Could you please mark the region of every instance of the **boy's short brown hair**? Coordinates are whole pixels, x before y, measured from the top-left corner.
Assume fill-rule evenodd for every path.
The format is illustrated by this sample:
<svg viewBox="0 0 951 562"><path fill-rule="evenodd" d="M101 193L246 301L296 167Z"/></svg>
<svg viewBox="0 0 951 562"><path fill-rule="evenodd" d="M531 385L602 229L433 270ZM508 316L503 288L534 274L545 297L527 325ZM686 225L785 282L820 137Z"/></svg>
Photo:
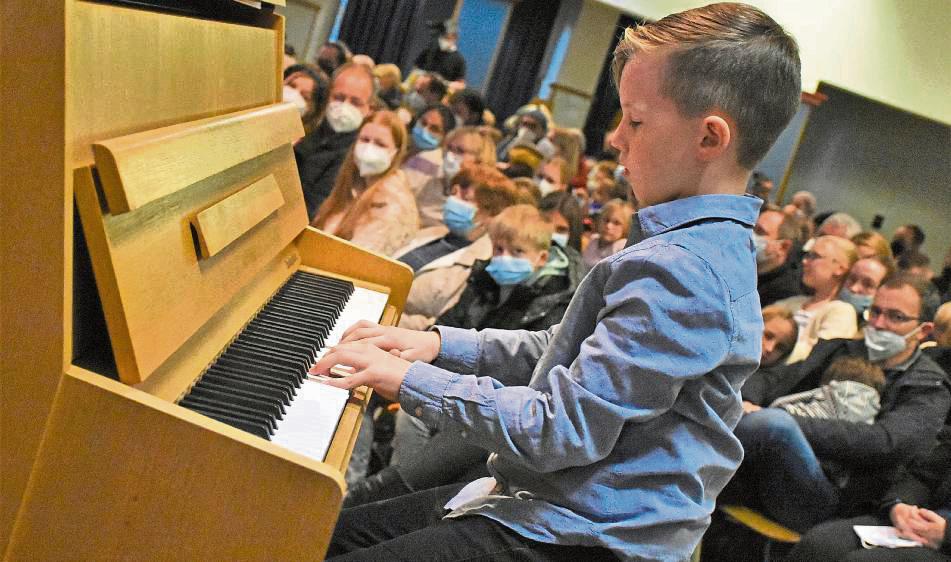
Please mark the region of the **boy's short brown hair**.
<svg viewBox="0 0 951 562"><path fill-rule="evenodd" d="M662 92L674 101L683 115L694 116L715 108L726 112L736 122L738 164L750 170L764 155L797 111L801 92L800 63L796 41L760 9L737 3L719 3L670 15L659 20L626 30L614 53L612 68L615 83L619 84L624 65L640 52L663 47L671 49L664 73Z"/></svg>
<svg viewBox="0 0 951 562"><path fill-rule="evenodd" d="M536 207L525 204L519 204L507 208L497 215L488 225L488 233L493 242L506 242L510 244L524 243L538 250L548 250L551 244L551 237L553 230L552 224L544 218Z"/></svg>
<svg viewBox="0 0 951 562"><path fill-rule="evenodd" d="M885 375L882 368L861 357L851 356L847 357L841 357L833 361L823 374L819 384L824 385L832 381L852 381L861 383L873 388L878 392L882 392L885 382Z"/></svg>

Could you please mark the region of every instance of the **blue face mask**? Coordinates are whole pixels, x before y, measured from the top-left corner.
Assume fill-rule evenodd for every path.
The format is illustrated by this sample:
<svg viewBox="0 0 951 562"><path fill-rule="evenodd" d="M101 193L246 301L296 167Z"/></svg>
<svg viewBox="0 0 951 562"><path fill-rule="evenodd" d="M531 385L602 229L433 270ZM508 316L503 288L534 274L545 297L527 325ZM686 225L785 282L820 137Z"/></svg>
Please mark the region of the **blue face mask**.
<svg viewBox="0 0 951 562"><path fill-rule="evenodd" d="M499 286L514 285L524 282L532 276L534 268L529 260L524 258L517 258L510 256L494 256L485 270Z"/></svg>
<svg viewBox="0 0 951 562"><path fill-rule="evenodd" d="M441 141L438 137L431 133L428 129L424 128L421 124L417 123L412 130L412 141L416 147L423 151L431 150L437 148Z"/></svg>
<svg viewBox="0 0 951 562"><path fill-rule="evenodd" d="M557 245L562 248L566 248L568 243L569 235L566 233L553 233L551 237L553 243Z"/></svg>
<svg viewBox="0 0 951 562"><path fill-rule="evenodd" d="M443 216L444 222L451 232L459 236L467 236L474 226L474 219L476 212L476 206L460 199L454 196L450 196L446 201L444 207Z"/></svg>
<svg viewBox="0 0 951 562"><path fill-rule="evenodd" d="M852 305L859 315L863 314L871 305L873 301L873 295L862 295L851 292L848 288L842 288L838 295L838 299Z"/></svg>
<svg viewBox="0 0 951 562"><path fill-rule="evenodd" d="M868 353L869 361L873 363L886 360L900 353L906 349L907 343L907 339L917 333L921 328L920 326L905 336L886 330L877 329L871 326L864 327L864 340Z"/></svg>

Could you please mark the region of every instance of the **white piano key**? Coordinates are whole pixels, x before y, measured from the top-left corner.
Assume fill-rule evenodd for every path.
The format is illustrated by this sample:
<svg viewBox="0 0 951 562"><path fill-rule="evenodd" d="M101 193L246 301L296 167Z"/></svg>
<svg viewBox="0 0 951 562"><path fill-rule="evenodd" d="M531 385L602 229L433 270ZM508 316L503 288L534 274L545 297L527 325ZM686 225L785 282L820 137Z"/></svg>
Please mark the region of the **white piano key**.
<svg viewBox="0 0 951 562"><path fill-rule="evenodd" d="M316 381L305 380L294 399L288 407L284 419L280 421L272 441L296 452L317 460L324 459L349 396L349 391L329 386ZM325 341L325 346L317 354L318 361L326 350L339 342L345 330L360 320L380 321L388 298L387 294L355 286L352 294Z"/></svg>

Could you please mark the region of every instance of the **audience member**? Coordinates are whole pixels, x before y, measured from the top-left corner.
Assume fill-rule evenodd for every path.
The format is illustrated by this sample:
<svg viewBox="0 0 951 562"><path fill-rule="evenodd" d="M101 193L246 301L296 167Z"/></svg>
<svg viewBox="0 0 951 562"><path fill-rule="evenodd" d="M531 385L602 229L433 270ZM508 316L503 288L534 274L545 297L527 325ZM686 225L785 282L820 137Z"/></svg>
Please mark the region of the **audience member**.
<svg viewBox="0 0 951 562"><path fill-rule="evenodd" d="M571 252L576 252L580 256L583 221L581 209L574 197L566 192L556 192L542 198L539 208L548 221L552 223L553 227L552 241L563 249L567 249Z"/></svg>
<svg viewBox="0 0 951 562"><path fill-rule="evenodd" d="M377 81L378 89L377 95L386 105L391 110L395 110L399 108L402 102L403 93L400 86L402 81L401 73L398 66L391 63L379 64L373 68L373 74Z"/></svg>
<svg viewBox="0 0 951 562"><path fill-rule="evenodd" d="M785 360L794 347L797 337L798 327L791 312L781 306L771 305L763 308L762 313L764 327L762 337L760 367L745 382L742 388L743 405L745 412L753 411L763 404L770 388L776 385L773 379L784 374Z"/></svg>
<svg viewBox="0 0 951 562"><path fill-rule="evenodd" d="M446 224L452 237L442 240L442 243L457 244L459 238L463 238L469 243L459 249L426 263L417 270L399 323L400 327L415 329L427 329L433 325L436 319L456 303L465 287L465 282L475 261L492 258L492 246L487 233L487 223L506 208L521 202L519 192L512 182L489 165L466 164L458 175L453 176L452 195L446 202ZM399 254L404 256L439 239L437 235L429 238L418 238ZM417 263L425 261L424 257L413 261Z"/></svg>
<svg viewBox="0 0 951 562"><path fill-rule="evenodd" d="M568 182L570 178L570 170L567 162L562 156L555 156L543 162L538 169L535 180L543 197L556 192L566 192L568 188Z"/></svg>
<svg viewBox="0 0 951 562"><path fill-rule="evenodd" d="M894 231L891 243L892 252L896 260L900 259L903 254L908 253L918 253L925 239L924 231L918 225L912 224L906 224L899 227Z"/></svg>
<svg viewBox="0 0 951 562"><path fill-rule="evenodd" d="M838 299L852 305L860 319L871 304L875 293L882 282L896 271L894 265L890 260L886 262L877 256L866 258L858 259L851 268L838 294Z"/></svg>
<svg viewBox="0 0 951 562"><path fill-rule="evenodd" d="M810 529L786 557L787 562L847 561L888 562L947 562L951 557L951 431L945 429L939 436L937 444L927 455L916 460L900 473L881 500L877 510L866 510L866 515L826 522ZM919 543L922 547L896 548L871 548L863 543L852 528L856 526L893 526L900 537Z"/></svg>
<svg viewBox="0 0 951 562"><path fill-rule="evenodd" d="M413 83L413 89L405 96L404 101L411 111L413 116L417 116L428 106L440 104L445 96L447 91L447 86L444 80L437 75L430 73L424 73L417 76Z"/></svg>
<svg viewBox="0 0 951 562"><path fill-rule="evenodd" d="M357 131L370 111L370 100L373 95L373 76L365 67L358 65L345 65L334 75L329 94L329 101L323 119L317 128L312 131L296 144L294 150L308 214L310 221L316 216L317 210L329 195L338 172L357 135Z"/></svg>
<svg viewBox="0 0 951 562"><path fill-rule="evenodd" d="M568 172L564 183L569 184L581 170L584 147L584 137L581 129L571 128L554 127L550 127L545 137L536 146L548 160L558 155L566 161ZM547 150L542 150L543 143L547 146Z"/></svg>
<svg viewBox="0 0 951 562"><path fill-rule="evenodd" d="M465 163L495 165L495 147L490 138L475 127L455 127L444 136L443 159L441 171L420 188L416 196L419 210L421 226L427 228L438 226L445 226L443 222L445 203L451 188L450 182Z"/></svg>
<svg viewBox="0 0 951 562"><path fill-rule="evenodd" d="M545 136L549 125L549 119L542 110L535 109L518 114L517 128L511 132L499 142L497 156L498 160L507 160L508 152L512 147L524 144L533 145Z"/></svg>
<svg viewBox="0 0 951 562"><path fill-rule="evenodd" d="M803 272L802 283L812 291L811 295L795 296L780 300L775 303L791 311L799 327L797 343L786 362L792 363L804 359L819 339L850 338L857 333L857 318L852 306L837 299L843 283L856 259L854 245L847 239L834 236L821 236L816 238L812 249L803 256Z"/></svg>
<svg viewBox="0 0 951 562"><path fill-rule="evenodd" d="M856 251L860 259L876 256L887 262L893 262L894 258L888 240L878 232L872 231L864 231L852 237L852 241L856 246Z"/></svg>
<svg viewBox="0 0 951 562"><path fill-rule="evenodd" d="M908 250L898 255L897 262L897 266L899 270L914 275L918 276L928 281L932 280L934 276L934 272L930 266L930 260L927 255L915 250Z"/></svg>
<svg viewBox="0 0 951 562"><path fill-rule="evenodd" d="M833 361L823 375L818 388L780 397L773 401L768 407L782 409L794 416L828 419L834 419L856 423L872 424L880 409L880 392L884 389L885 375L882 368L861 357L844 356Z"/></svg>
<svg viewBox="0 0 951 562"><path fill-rule="evenodd" d="M479 126L483 124L483 115L486 108L485 103L481 95L477 90L466 88L453 93L449 99L449 105L455 115L456 121L459 126Z"/></svg>
<svg viewBox="0 0 951 562"><path fill-rule="evenodd" d="M352 56L350 49L342 41L331 41L322 45L317 55L317 65L329 76L333 76L337 69L349 62Z"/></svg>
<svg viewBox="0 0 951 562"><path fill-rule="evenodd" d="M767 306L779 300L801 294L800 280L801 276L801 264L794 259L795 244L799 231L794 218L782 212L776 207L767 206L760 214L754 229L753 241L756 252L757 270L757 288L762 306Z"/></svg>
<svg viewBox="0 0 951 562"><path fill-rule="evenodd" d="M924 353L932 359L951 377L951 303L944 303L938 309L935 315L934 328L933 334L934 340L934 345L923 349Z"/></svg>
<svg viewBox="0 0 951 562"><path fill-rule="evenodd" d="M784 525L801 532L819 522L851 509L869 499L869 492L888 479L895 469L915 456L928 450L945 421L951 402L951 390L947 376L936 364L919 351L918 346L931 331L933 310L923 309L921 281L907 276L896 276L883 283L876 294L864 340L840 339L821 341L803 363L788 366L786 374L772 390L775 397L815 388L832 362L844 356L867 359L885 370L886 382L881 398L881 409L872 425L833 420L793 416L782 410L767 408L744 415L735 430L746 452L742 467L728 487L730 496L744 498L746 502L765 511L766 515ZM848 477L833 482L822 471L823 460L833 460L849 470Z"/></svg>
<svg viewBox="0 0 951 562"><path fill-rule="evenodd" d="M414 67L421 70L435 72L447 80L452 81L460 81L465 79L466 71L466 63L464 58L458 51L457 45L458 37L458 27L455 21L448 20L431 25L436 39L415 59Z"/></svg>
<svg viewBox="0 0 951 562"><path fill-rule="evenodd" d="M455 120L449 108L441 104L426 107L410 125L411 136L411 142L407 157L402 167L411 190L418 199L421 193L433 180L442 180L444 158L443 141L447 133L454 128Z"/></svg>
<svg viewBox="0 0 951 562"><path fill-rule="evenodd" d="M287 69L288 67L297 63L296 54L296 49L291 45L285 42L284 49L282 65L282 71Z"/></svg>
<svg viewBox="0 0 951 562"><path fill-rule="evenodd" d="M941 273L936 277L932 281L941 295L942 302L946 302L951 301L951 248L950 246L945 255Z"/></svg>
<svg viewBox="0 0 951 562"><path fill-rule="evenodd" d="M507 166L503 163L499 164L503 172L509 177L529 177L534 180L544 158L542 154L533 145L521 145L513 147L509 152Z"/></svg>
<svg viewBox="0 0 951 562"><path fill-rule="evenodd" d="M526 176L513 176L511 173L511 166L502 171L503 175L510 178L523 196L521 198L534 207L538 207L542 198L540 190L533 180Z"/></svg>
<svg viewBox="0 0 951 562"><path fill-rule="evenodd" d="M376 65L375 61L369 56L365 54L354 54L351 58L351 62L367 67L368 69L372 71Z"/></svg>
<svg viewBox="0 0 951 562"><path fill-rule="evenodd" d="M391 255L410 241L419 229L418 213L414 197L408 186L405 175L399 168L407 148L406 131L396 114L388 111L380 111L371 115L359 130L355 143L347 154L331 194L321 206L313 222L313 226L352 242L364 248L386 255Z"/></svg>
<svg viewBox="0 0 951 562"><path fill-rule="evenodd" d="M618 252L625 247L630 228L632 209L626 202L619 200L611 200L603 207L597 222L597 233L593 235L588 243L584 248L582 252L583 261L588 268L592 268L601 260Z"/></svg>
<svg viewBox="0 0 951 562"><path fill-rule="evenodd" d="M849 240L860 233L862 229L858 221L848 214L840 212L837 212L832 214L818 225L816 236L835 236Z"/></svg>
<svg viewBox="0 0 951 562"><path fill-rule="evenodd" d="M783 210L792 214L797 211L805 217L810 219L815 215L817 208L817 201L814 195L808 191L797 191L792 197L788 206L792 208Z"/></svg>
<svg viewBox="0 0 951 562"><path fill-rule="evenodd" d="M767 176L759 172L754 172L751 181L748 193L761 199L764 203L768 202L771 193L774 187L773 181Z"/></svg>
<svg viewBox="0 0 951 562"><path fill-rule="evenodd" d="M319 68L313 65L301 64L294 64L285 69L284 86L285 97L283 101L293 101L301 112L305 135L315 130L320 124L329 98L330 80ZM289 89L297 93L296 97L289 100L287 96ZM299 104L298 99L303 103L303 107Z"/></svg>

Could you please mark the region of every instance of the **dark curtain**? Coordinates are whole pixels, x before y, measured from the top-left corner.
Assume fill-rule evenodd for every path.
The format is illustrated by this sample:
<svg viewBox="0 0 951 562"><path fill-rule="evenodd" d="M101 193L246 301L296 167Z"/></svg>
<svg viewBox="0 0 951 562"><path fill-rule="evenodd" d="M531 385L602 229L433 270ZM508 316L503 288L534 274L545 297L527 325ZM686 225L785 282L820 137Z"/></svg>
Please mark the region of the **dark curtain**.
<svg viewBox="0 0 951 562"><path fill-rule="evenodd" d="M623 35L624 30L628 27L644 23L644 21L622 13L614 30L615 36L610 49L605 58L583 131L586 138L586 154L596 156L601 152L605 133L615 127L615 118L620 108L619 98L611 74L611 66L614 50Z"/></svg>
<svg viewBox="0 0 951 562"><path fill-rule="evenodd" d="M513 5L508 24L497 54L491 79L485 94L487 105L495 115L499 123L531 100L536 91L539 70L560 4L562 0L523 0Z"/></svg>
<svg viewBox="0 0 951 562"><path fill-rule="evenodd" d="M422 0L349 0L346 7L339 32L340 40L347 44L354 54L366 54L379 63L392 63L401 65L407 57L407 52L411 44L411 39L415 29L416 16L422 5Z"/></svg>

